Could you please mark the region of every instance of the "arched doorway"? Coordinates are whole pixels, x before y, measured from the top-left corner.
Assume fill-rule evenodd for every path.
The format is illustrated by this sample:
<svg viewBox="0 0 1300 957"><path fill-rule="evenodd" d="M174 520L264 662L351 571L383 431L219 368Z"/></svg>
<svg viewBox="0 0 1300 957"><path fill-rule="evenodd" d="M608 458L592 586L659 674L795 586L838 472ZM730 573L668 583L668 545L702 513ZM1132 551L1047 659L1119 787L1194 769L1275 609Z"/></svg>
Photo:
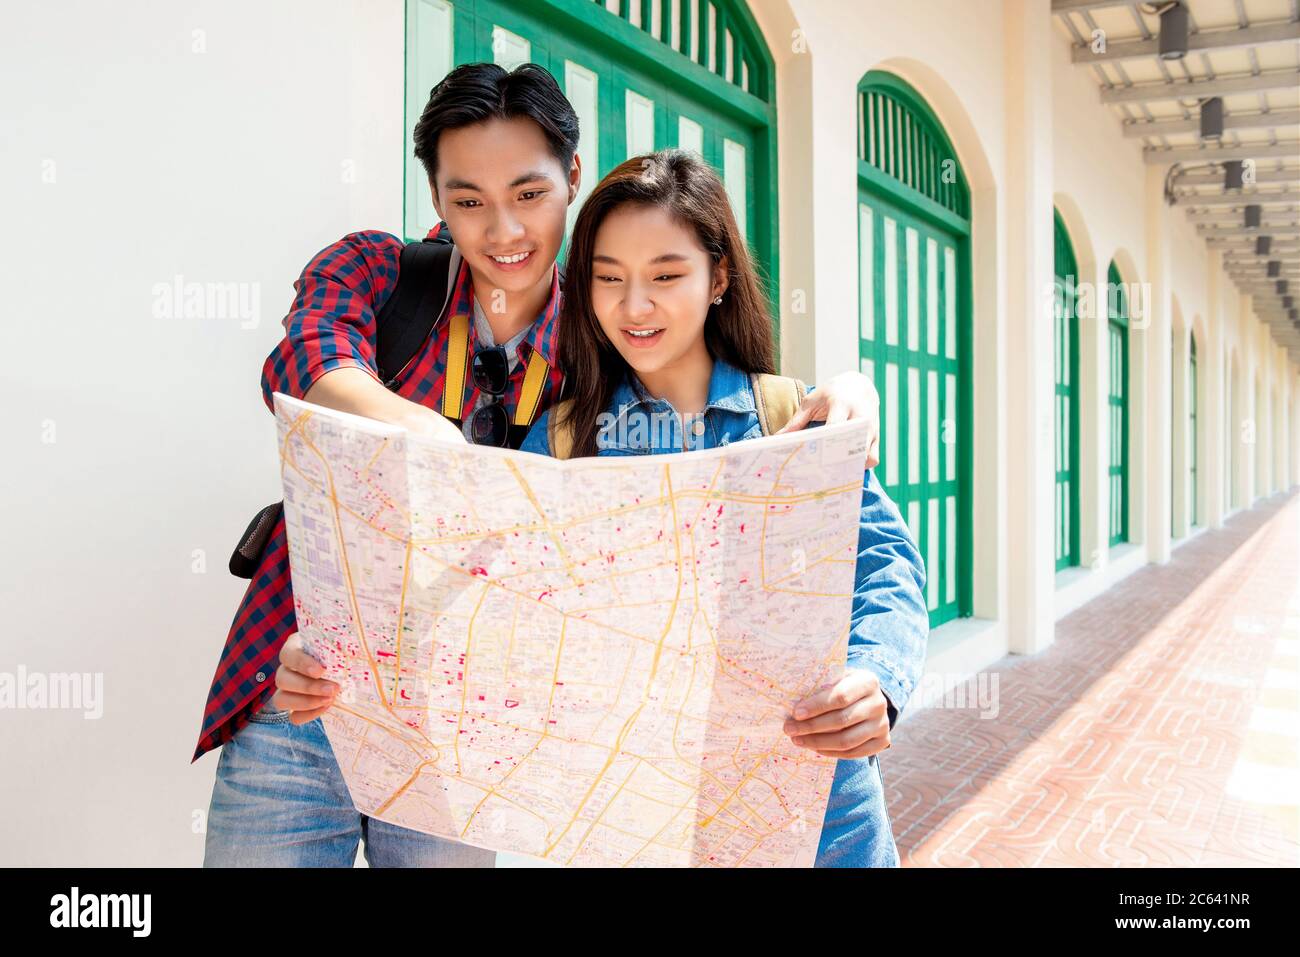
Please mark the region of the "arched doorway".
<svg viewBox="0 0 1300 957"><path fill-rule="evenodd" d="M1113 261L1109 264L1107 297L1109 374L1108 379L1108 435L1109 457L1108 473L1109 495L1109 546L1129 541L1129 363L1129 311L1126 291L1117 264Z"/></svg>
<svg viewBox="0 0 1300 957"><path fill-rule="evenodd" d="M1077 310L1078 290L1078 267L1072 243L1059 210L1054 209L1054 266L1056 286L1054 298L1055 346L1055 526L1055 568L1059 570L1079 564L1079 433L1078 368L1079 335Z"/></svg>
<svg viewBox="0 0 1300 957"><path fill-rule="evenodd" d="M970 194L968 183L950 140L930 106L912 86L893 73L873 69L858 82L858 172L860 355L863 370L877 383L881 394L881 480L918 541L927 569L927 601L932 626L971 613L971 497Z"/></svg>

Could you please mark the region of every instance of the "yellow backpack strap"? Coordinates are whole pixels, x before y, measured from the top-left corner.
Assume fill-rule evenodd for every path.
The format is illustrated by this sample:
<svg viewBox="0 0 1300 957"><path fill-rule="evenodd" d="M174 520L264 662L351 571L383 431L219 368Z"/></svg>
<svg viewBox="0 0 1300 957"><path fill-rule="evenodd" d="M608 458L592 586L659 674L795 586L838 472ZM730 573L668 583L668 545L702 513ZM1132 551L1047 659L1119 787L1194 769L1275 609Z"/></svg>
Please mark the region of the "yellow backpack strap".
<svg viewBox="0 0 1300 957"><path fill-rule="evenodd" d="M552 406L550 410L550 417L547 424L547 437L552 457L559 459L567 459L571 457L575 438L571 422L567 419L572 406L572 400L564 400Z"/></svg>
<svg viewBox="0 0 1300 957"><path fill-rule="evenodd" d="M537 412L543 390L547 381L549 366L543 357L534 349L530 354L527 362L519 400L516 407L513 424L524 426L531 424Z"/></svg>
<svg viewBox="0 0 1300 957"><path fill-rule="evenodd" d="M442 401L442 414L447 418L460 420L462 415L469 347L469 315L461 314L451 315L448 348L448 356Z"/></svg>
<svg viewBox="0 0 1300 957"><path fill-rule="evenodd" d="M793 416L798 409L807 393L807 386L798 379L773 374L753 373L751 377L751 385L763 435L771 435L783 427Z"/></svg>

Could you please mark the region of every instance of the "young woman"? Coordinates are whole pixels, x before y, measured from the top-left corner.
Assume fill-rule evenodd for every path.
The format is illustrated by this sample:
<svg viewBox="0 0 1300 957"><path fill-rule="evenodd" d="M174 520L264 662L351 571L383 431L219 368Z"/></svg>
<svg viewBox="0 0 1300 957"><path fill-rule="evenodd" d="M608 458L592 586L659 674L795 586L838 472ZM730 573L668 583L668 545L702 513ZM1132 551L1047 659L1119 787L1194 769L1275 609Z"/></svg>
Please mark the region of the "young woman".
<svg viewBox="0 0 1300 957"><path fill-rule="evenodd" d="M773 341L766 301L717 173L691 152L667 150L626 160L596 186L575 221L563 293L558 352L576 387L569 402L551 408L536 421L520 449L552 455L551 435L565 435L574 455L646 454L713 447L762 435L748 374L773 372ZM838 759L816 862L816 866L898 866L899 858L886 808L877 754L890 746L889 733L921 674L928 631L924 567L913 539L870 469L865 473L847 665L843 678L798 703L783 728L795 744ZM628 417L647 416L639 429Z"/></svg>

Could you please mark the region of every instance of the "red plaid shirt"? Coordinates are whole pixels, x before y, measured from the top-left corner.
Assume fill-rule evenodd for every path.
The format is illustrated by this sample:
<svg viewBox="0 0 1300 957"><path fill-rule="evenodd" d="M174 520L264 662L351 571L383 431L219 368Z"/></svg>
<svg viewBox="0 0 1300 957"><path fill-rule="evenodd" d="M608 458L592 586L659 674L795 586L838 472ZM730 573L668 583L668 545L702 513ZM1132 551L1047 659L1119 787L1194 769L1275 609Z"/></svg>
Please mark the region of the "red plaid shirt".
<svg viewBox="0 0 1300 957"><path fill-rule="evenodd" d="M296 298L284 321L285 337L263 364L262 395L269 409L276 391L301 399L322 374L343 366L363 369L379 380L376 365L376 315L396 285L403 242L388 233L371 231L352 233L316 254L295 284ZM226 743L273 694L280 647L296 628L285 525L281 516L235 616L209 692L193 762L207 751ZM447 311L435 326L426 346L397 377L396 394L434 409L442 397L446 370L450 316L460 312L470 317L470 355L475 349L472 282L467 265L462 262ZM512 375L503 401L512 414L520 396L526 361L534 349L549 365L548 379L539 403L537 416L557 399L563 376L555 363L560 295L558 270L553 270L551 298L519 347L520 361ZM472 409L479 395L470 378L466 385L464 409Z"/></svg>

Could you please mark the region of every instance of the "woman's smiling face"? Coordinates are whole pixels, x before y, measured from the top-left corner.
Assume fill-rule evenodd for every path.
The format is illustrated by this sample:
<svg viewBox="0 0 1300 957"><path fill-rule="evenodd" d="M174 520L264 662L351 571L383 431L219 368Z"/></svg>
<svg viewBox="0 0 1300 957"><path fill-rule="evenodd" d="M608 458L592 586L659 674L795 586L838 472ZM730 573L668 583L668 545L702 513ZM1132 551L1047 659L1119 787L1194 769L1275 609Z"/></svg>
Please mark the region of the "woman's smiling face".
<svg viewBox="0 0 1300 957"><path fill-rule="evenodd" d="M596 232L592 262L591 304L602 330L631 368L642 376L671 367L695 349L704 349L703 328L711 300L726 290L726 262L715 266L693 231L672 219L666 210L658 206L623 205L608 213Z"/></svg>

